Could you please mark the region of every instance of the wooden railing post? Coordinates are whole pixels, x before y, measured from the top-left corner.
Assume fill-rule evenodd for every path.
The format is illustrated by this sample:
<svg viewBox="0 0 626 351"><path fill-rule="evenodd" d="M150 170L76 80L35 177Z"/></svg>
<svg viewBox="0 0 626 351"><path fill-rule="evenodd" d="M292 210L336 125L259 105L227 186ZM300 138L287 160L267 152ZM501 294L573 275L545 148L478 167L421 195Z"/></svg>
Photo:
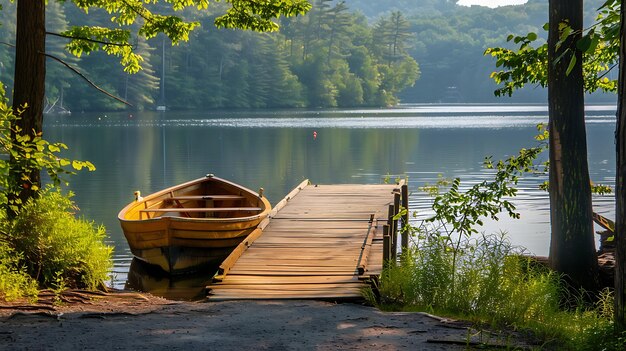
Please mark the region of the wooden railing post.
<svg viewBox="0 0 626 351"><path fill-rule="evenodd" d="M391 242L389 232L390 232L390 228L388 224L384 224L386 225L383 225L383 266L385 267L390 264L391 260Z"/></svg>
<svg viewBox="0 0 626 351"><path fill-rule="evenodd" d="M395 238L395 234L394 225L395 221L393 219L395 212L394 205L389 205L388 210L388 221L387 221L389 228L388 234L390 238L390 258L395 261L396 257L396 248L395 243L396 245L397 241Z"/></svg>
<svg viewBox="0 0 626 351"><path fill-rule="evenodd" d="M393 254L394 260L395 260L397 256L398 242L398 219L393 219L392 229L394 233L393 236ZM398 214L400 209L401 193L398 191L394 191L394 217Z"/></svg>
<svg viewBox="0 0 626 351"><path fill-rule="evenodd" d="M409 240L409 232L408 228L409 222L409 205L408 190L408 186L409 185L405 184L401 186L402 206L406 211L402 218L402 236L401 241L402 253L404 254L408 252Z"/></svg>

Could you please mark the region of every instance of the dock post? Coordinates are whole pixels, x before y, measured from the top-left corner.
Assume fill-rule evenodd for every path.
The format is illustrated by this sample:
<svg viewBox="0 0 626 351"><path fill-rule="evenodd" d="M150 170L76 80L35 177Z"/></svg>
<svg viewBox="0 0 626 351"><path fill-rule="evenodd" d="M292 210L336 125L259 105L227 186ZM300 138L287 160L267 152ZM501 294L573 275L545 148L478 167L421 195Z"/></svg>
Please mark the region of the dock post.
<svg viewBox="0 0 626 351"><path fill-rule="evenodd" d="M391 260L390 253L391 255L391 242L389 232L390 232L390 228L388 224L384 224L386 225L383 225L383 266L386 267L390 264Z"/></svg>
<svg viewBox="0 0 626 351"><path fill-rule="evenodd" d="M393 219L393 228L394 234L393 238L394 256L394 260L397 256L398 242L399 227L398 229L398 218ZM394 217L399 213L400 209L401 196L401 192L399 191L395 191L394 194Z"/></svg>
<svg viewBox="0 0 626 351"><path fill-rule="evenodd" d="M402 236L401 241L402 253L405 254L408 252L409 240L409 232L408 228L409 222L409 207L408 190L408 186L409 185L405 184L401 186L402 206L406 211L402 218Z"/></svg>
<svg viewBox="0 0 626 351"><path fill-rule="evenodd" d="M397 244L396 231L395 229L398 221L394 221L393 218L395 214L395 210L394 205L389 205L388 212L388 223L389 229L388 234L390 238L390 258L395 262L397 254Z"/></svg>

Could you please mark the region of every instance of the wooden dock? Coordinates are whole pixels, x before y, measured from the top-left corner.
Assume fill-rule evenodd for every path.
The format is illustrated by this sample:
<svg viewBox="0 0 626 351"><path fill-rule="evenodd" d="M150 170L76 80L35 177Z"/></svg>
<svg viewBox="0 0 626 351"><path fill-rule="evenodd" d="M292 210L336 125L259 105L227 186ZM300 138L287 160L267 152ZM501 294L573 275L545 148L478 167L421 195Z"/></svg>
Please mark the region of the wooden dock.
<svg viewBox="0 0 626 351"><path fill-rule="evenodd" d="M366 288L371 277L376 277L382 272L384 248L389 251L387 257L391 257L395 231L387 229L397 225L391 218L398 210L402 189L403 184L359 185L311 185L305 181L277 204L270 214L248 238L242 242L222 264L214 282L207 287L209 300L251 299L352 299L361 297L361 289ZM383 232L390 234L384 240Z"/></svg>

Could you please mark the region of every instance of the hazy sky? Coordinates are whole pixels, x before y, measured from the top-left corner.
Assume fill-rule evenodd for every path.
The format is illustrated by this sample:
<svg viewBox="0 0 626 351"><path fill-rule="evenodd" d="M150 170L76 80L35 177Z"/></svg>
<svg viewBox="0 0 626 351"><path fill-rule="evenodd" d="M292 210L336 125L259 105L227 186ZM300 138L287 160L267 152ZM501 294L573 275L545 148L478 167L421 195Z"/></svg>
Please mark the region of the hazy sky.
<svg viewBox="0 0 626 351"><path fill-rule="evenodd" d="M461 0L457 3L460 5L464 5L468 6L473 5L480 5L490 7L496 7L500 6L511 5L522 4L527 2L527 0Z"/></svg>

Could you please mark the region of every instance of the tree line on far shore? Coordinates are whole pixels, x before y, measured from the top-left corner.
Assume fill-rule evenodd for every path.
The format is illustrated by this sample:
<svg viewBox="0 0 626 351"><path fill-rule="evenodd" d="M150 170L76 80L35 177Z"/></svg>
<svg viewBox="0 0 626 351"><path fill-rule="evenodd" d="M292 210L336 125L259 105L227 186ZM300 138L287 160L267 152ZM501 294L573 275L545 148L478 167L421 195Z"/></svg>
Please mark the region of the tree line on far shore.
<svg viewBox="0 0 626 351"><path fill-rule="evenodd" d="M143 70L133 75L128 74L104 53L96 52L76 59L63 51L64 38L48 37L47 50L81 71L97 85L132 104L135 109L153 109L160 104L175 109L248 108L283 107L329 107L388 106L398 103L398 93L403 89L414 84L420 73L416 61L408 55L406 50L410 39L409 23L399 11L380 18L371 26L363 16L350 12L344 3L330 0L315 0L311 11L307 15L294 18L281 18L281 32L275 33L244 32L230 29L215 30L213 23L220 11L191 11L183 15L201 23L201 28L192 33L192 40L176 45L160 36L147 41L143 39L134 39L135 51L144 57ZM60 105L73 111L112 110L127 108L82 82L81 78L58 63L48 59L46 97L49 105ZM52 2L47 6L47 24L50 31L61 32L71 25L106 23L109 19L105 11L90 11L87 16L71 4ZM0 76L5 85L12 86L12 51L8 48L1 48L0 59L4 63ZM15 6L5 4L1 16L3 38L15 38L11 17L15 12ZM160 87L162 76L164 81L164 100Z"/></svg>
<svg viewBox="0 0 626 351"><path fill-rule="evenodd" d="M192 33L193 40L173 46L161 36L148 40L134 39L134 45L145 60L139 74L129 75L101 51L75 58L64 51L65 39L53 37L47 39L48 50L85 74L96 84L131 103L134 109L154 109L159 103L173 109L296 107L329 107L388 106L400 102L546 102L545 90L530 86L508 100L494 97L495 85L488 75L495 69L493 60L483 55L484 49L504 42L508 33L542 32L541 27L547 20L547 5L545 1L533 0L522 6L510 6L493 9L476 6L469 8L449 2L429 1L412 2L315 0L311 11L305 16L280 19L281 30L277 34L214 29L213 21L221 9L215 3L211 11L184 11L183 16L202 22L202 27ZM49 105L60 104L73 111L118 110L126 107L91 88L79 77L57 62L49 58L46 92ZM107 13L95 9L86 15L72 5L53 2L47 6L48 27L58 33L71 25L108 25ZM15 5L5 0L0 0L4 7L0 14L0 36L14 39ZM0 45L0 79L8 87L12 86L13 64L13 48ZM598 0L588 2L587 18L593 18ZM164 78L165 101L161 101L160 79ZM594 99L615 99L613 94L593 97Z"/></svg>

